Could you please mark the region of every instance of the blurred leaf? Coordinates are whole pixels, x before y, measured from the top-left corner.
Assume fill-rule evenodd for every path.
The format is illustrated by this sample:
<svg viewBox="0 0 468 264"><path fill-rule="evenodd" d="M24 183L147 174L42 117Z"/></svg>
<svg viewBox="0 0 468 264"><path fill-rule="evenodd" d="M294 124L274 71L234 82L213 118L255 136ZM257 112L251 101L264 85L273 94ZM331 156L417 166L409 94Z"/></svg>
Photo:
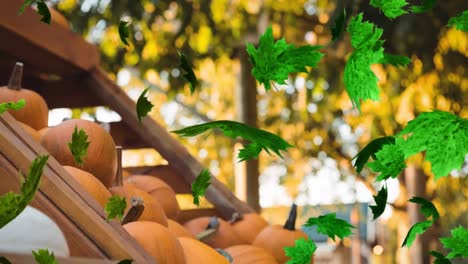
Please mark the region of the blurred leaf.
<svg viewBox="0 0 468 264"><path fill-rule="evenodd" d="M372 6L378 8L383 11L384 15L389 18L392 19L407 13L403 8L404 7L408 5L408 2L404 0L371 0L370 3Z"/></svg>
<svg viewBox="0 0 468 264"><path fill-rule="evenodd" d="M136 104L136 110L138 119L141 126L141 118L147 116L154 106L145 96L146 94L149 90L149 88L146 88L139 97Z"/></svg>
<svg viewBox="0 0 468 264"><path fill-rule="evenodd" d="M127 40L130 36L129 28L128 26L129 22L125 21L120 21L119 23L118 30L121 41L127 46L129 46L129 44Z"/></svg>
<svg viewBox="0 0 468 264"><path fill-rule="evenodd" d="M48 249L39 249L38 252L32 251L35 261L39 264L58 264L58 262L56 260L53 252L49 252Z"/></svg>
<svg viewBox="0 0 468 264"><path fill-rule="evenodd" d="M416 197L416 196L412 198L408 201L418 204L422 205L421 206L420 210L426 218L429 218L431 215L433 221L437 220L439 218L439 214L436 208L433 203L421 197Z"/></svg>
<svg viewBox="0 0 468 264"><path fill-rule="evenodd" d="M378 138L373 140L360 151L353 159L357 159L356 160L353 166L356 167L357 173L361 172L364 166L368 161L371 156L375 159L376 159L375 153L376 153L381 150L384 145L389 144L395 144L395 138L391 136L387 136L389 137L384 137Z"/></svg>
<svg viewBox="0 0 468 264"><path fill-rule="evenodd" d="M406 236L402 246L403 247L405 246L410 247L416 238L417 235L422 234L430 227L432 226L433 222L432 220L429 220L425 221L419 222L413 225L408 232L407 236Z"/></svg>
<svg viewBox="0 0 468 264"><path fill-rule="evenodd" d="M436 258L433 264L451 264L450 260L448 259L442 254L438 252L434 251L430 251L429 254L435 257L437 257Z"/></svg>
<svg viewBox="0 0 468 264"><path fill-rule="evenodd" d="M422 0L422 4L418 6L413 6L411 7L411 11L414 13L423 13L428 11L434 7L437 3L437 0Z"/></svg>
<svg viewBox="0 0 468 264"><path fill-rule="evenodd" d="M285 247L284 250L286 254L286 256L290 258L286 264L309 264L312 258L314 252L316 251L317 247L313 240L305 240L304 238L300 238L295 240L295 246L291 247Z"/></svg>
<svg viewBox="0 0 468 264"><path fill-rule="evenodd" d="M323 215L316 218L312 217L308 219L304 226L309 227L317 225L317 232L321 233L326 235L334 241L335 241L335 235L341 239L352 235L351 229L356 227L341 219L336 218L336 213L331 213L329 214Z"/></svg>
<svg viewBox="0 0 468 264"><path fill-rule="evenodd" d="M25 105L26 103L24 99L21 99L16 102L12 102L0 103L0 114L2 114L7 111L10 110L17 110L22 109Z"/></svg>
<svg viewBox="0 0 468 264"><path fill-rule="evenodd" d="M384 64L390 64L394 66L400 66L404 67L408 65L411 61L411 59L405 56L397 55L395 55L384 53L384 57L379 61L379 63Z"/></svg>
<svg viewBox="0 0 468 264"><path fill-rule="evenodd" d="M51 14L49 9L46 3L42 0L37 0L37 13L42 16L41 21L47 24L50 24L51 22Z"/></svg>
<svg viewBox="0 0 468 264"><path fill-rule="evenodd" d="M0 264L12 264L6 257L2 256L0 256Z"/></svg>
<svg viewBox="0 0 468 264"><path fill-rule="evenodd" d="M373 220L375 220L380 216L382 215L385 210L387 201L388 193L387 187L383 186L382 187L376 196L373 196L375 201L376 205L372 205L368 206L370 207L373 214Z"/></svg>
<svg viewBox="0 0 468 264"><path fill-rule="evenodd" d="M451 233L452 237L442 238L440 240L445 248L448 249L452 250L447 256L448 259L459 258L464 258L468 257L468 229L465 228L461 226L458 226L458 227L451 230Z"/></svg>
<svg viewBox="0 0 468 264"><path fill-rule="evenodd" d="M343 12L337 17L335 21L335 25L331 28L332 37L332 41L335 41L340 38L344 31L345 31L346 19L346 9L343 9Z"/></svg>
<svg viewBox="0 0 468 264"><path fill-rule="evenodd" d="M209 171L205 169L203 169L192 184L191 186L193 198L193 203L198 206L200 205L199 198L200 196L204 196L207 189L211 183L211 181L210 183L211 177Z"/></svg>
<svg viewBox="0 0 468 264"><path fill-rule="evenodd" d="M74 160L74 162L81 166L83 166L85 161L84 160L87 156L88 152L88 148L90 144L88 140L88 136L85 131L81 129L78 132L78 129L76 125L73 133L72 136L72 141L68 143L68 146L73 156Z"/></svg>
<svg viewBox="0 0 468 264"><path fill-rule="evenodd" d="M116 218L120 220L122 220L126 207L126 201L125 197L121 197L117 195L112 195L114 196L110 197L106 205L105 206L105 211L107 214L107 220L115 219Z"/></svg>
<svg viewBox="0 0 468 264"><path fill-rule="evenodd" d="M459 14L455 17L450 18L448 25L450 27L454 27L459 30L461 30L465 32L468 32L468 10L466 10Z"/></svg>
<svg viewBox="0 0 468 264"><path fill-rule="evenodd" d="M378 182L379 181L385 180L391 177L393 178L397 177L406 166L403 152L398 145L390 144L385 144L376 154L376 160L366 165L370 168L375 172L380 172L380 174L377 178ZM397 144L399 139L396 140Z"/></svg>
<svg viewBox="0 0 468 264"><path fill-rule="evenodd" d="M198 80L195 74L186 57L183 53L179 51L179 55L181 62L180 67L183 72L182 77L184 77L189 83L191 94L193 94L196 88L199 84Z"/></svg>

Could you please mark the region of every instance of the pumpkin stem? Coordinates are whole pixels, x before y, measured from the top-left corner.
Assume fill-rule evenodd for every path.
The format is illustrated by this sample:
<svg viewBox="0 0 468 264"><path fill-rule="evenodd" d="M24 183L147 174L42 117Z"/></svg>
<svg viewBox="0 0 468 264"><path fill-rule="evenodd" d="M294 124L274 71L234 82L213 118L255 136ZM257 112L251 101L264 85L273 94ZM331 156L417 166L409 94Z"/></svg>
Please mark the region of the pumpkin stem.
<svg viewBox="0 0 468 264"><path fill-rule="evenodd" d="M228 222L231 224L233 224L238 221L242 220L243 217L242 216L239 212L234 212L231 217L231 218Z"/></svg>
<svg viewBox="0 0 468 264"><path fill-rule="evenodd" d="M297 215L297 205L293 203L290 210L289 215L283 227L285 229L293 231L295 230L295 226Z"/></svg>
<svg viewBox="0 0 468 264"><path fill-rule="evenodd" d="M16 62L9 80L7 87L10 89L16 90L20 90L21 89L21 85L23 72L23 63L19 62Z"/></svg>
<svg viewBox="0 0 468 264"><path fill-rule="evenodd" d="M122 166L122 146L116 146L117 156L117 164L116 181L116 186L120 187L123 186Z"/></svg>
<svg viewBox="0 0 468 264"><path fill-rule="evenodd" d="M234 260L232 256L226 251L220 248L216 248L214 249L229 261L229 263L233 263Z"/></svg>
<svg viewBox="0 0 468 264"><path fill-rule="evenodd" d="M213 237L218 232L220 225L220 223L217 217L216 216L212 216L214 217L211 217L209 222L205 230L197 234L196 237L198 240L203 241L201 242L207 241Z"/></svg>
<svg viewBox="0 0 468 264"><path fill-rule="evenodd" d="M127 213L121 222L121 225L125 225L125 224L137 221L142 214L144 210L144 204L143 200L139 197L132 197L131 200L131 204L132 206Z"/></svg>

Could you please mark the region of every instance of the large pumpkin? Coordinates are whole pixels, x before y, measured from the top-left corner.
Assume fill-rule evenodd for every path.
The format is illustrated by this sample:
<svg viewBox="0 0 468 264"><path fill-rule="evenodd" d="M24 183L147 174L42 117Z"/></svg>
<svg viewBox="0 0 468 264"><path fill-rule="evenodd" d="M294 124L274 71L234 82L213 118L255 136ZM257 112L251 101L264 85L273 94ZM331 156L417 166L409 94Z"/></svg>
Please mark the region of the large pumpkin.
<svg viewBox="0 0 468 264"><path fill-rule="evenodd" d="M123 227L143 248L161 264L186 264L185 257L183 253L183 248L175 236L166 228L158 223L146 221L136 221L123 225Z"/></svg>
<svg viewBox="0 0 468 264"><path fill-rule="evenodd" d="M92 197L96 199L100 205L104 208L108 201L111 196L110 192L98 179L91 174L85 171L69 166L63 166L64 168Z"/></svg>
<svg viewBox="0 0 468 264"><path fill-rule="evenodd" d="M233 259L232 264L276 264L278 263L275 258L264 249L262 248L250 245L237 245L225 249L225 251L231 255Z"/></svg>
<svg viewBox="0 0 468 264"><path fill-rule="evenodd" d="M55 127L51 127L45 132L41 138L41 143L48 152L63 165L74 166L90 173L99 179L106 187L110 187L114 181L117 169L117 156L114 142L111 136L100 125L90 121L77 119L70 119ZM78 131L82 129L88 136L89 145L87 155L84 159L83 167L75 163L73 156L67 144L72 141L71 140L76 126Z"/></svg>
<svg viewBox="0 0 468 264"><path fill-rule="evenodd" d="M266 227L269 225L267 221L258 214L256 213L250 213L246 214L243 214L241 219L233 223L232 227L244 242L244 243L251 244L259 233Z"/></svg>
<svg viewBox="0 0 468 264"><path fill-rule="evenodd" d="M177 220L180 212L180 208L176 198L176 194L172 188L162 180L157 178L153 176L145 175L133 175L125 178L125 183L133 185L138 188L145 191L155 198L162 206L168 218L175 220Z"/></svg>
<svg viewBox="0 0 468 264"><path fill-rule="evenodd" d="M214 249L197 240L185 237L179 237L178 240L182 246L186 261L186 264L201 264L199 263L208 264L229 264L228 260Z"/></svg>
<svg viewBox="0 0 468 264"><path fill-rule="evenodd" d="M171 219L168 219L168 229L177 237L187 237L195 239L195 236L190 233L186 228L177 222Z"/></svg>
<svg viewBox="0 0 468 264"><path fill-rule="evenodd" d="M44 99L34 91L22 88L21 83L22 79L23 65L22 63L17 62L14 68L8 84L9 85L0 87L0 103L11 102L16 102L21 99L24 99L26 103L22 109L9 111L10 114L17 120L27 125L36 130L41 129L48 126L48 107Z"/></svg>
<svg viewBox="0 0 468 264"><path fill-rule="evenodd" d="M217 248L223 249L234 245L243 244L243 240L239 236L230 224L218 217L219 227L215 235L204 242L212 247ZM197 217L183 224L194 236L206 230L210 221L211 217Z"/></svg>
<svg viewBox="0 0 468 264"><path fill-rule="evenodd" d="M263 229L258 235L252 244L252 245L260 247L265 249L269 253L274 256L278 263L285 263L288 261L289 257L286 256L284 249L286 247L291 247L295 246L295 241L300 238L308 239L307 234L300 230L295 230L295 225L297 214L297 206L293 204L288 218L284 226L279 225L275 225L269 226Z"/></svg>

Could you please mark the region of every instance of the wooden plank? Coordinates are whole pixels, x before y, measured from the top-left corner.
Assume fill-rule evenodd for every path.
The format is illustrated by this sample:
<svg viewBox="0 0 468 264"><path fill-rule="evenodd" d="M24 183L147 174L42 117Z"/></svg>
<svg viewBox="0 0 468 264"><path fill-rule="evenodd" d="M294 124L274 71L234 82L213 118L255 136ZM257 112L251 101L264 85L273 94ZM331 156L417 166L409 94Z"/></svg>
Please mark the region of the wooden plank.
<svg viewBox="0 0 468 264"><path fill-rule="evenodd" d="M142 121L142 128L137 130L137 136L146 141L149 145L157 150L169 163L173 170L183 176L186 182L193 182L203 168L203 165L194 158L182 144L170 135L166 129L150 118L144 118ZM135 110L136 106L134 101L121 89L115 83L109 79L104 71L99 68L95 68L92 72L88 82L95 94L105 100L109 106L121 116L128 126L135 127L140 126ZM253 212L253 209L243 202L236 198L231 191L214 177L205 195L205 196L211 203L215 205L220 215L225 219L230 219L233 213L237 212L240 213Z"/></svg>
<svg viewBox="0 0 468 264"><path fill-rule="evenodd" d="M138 263L156 263L155 260L142 249L119 224L114 221L108 223L104 218L103 212L98 213L98 204L85 193L74 179L63 168L53 157L50 157L44 172L40 187L41 192L52 202L77 224L86 234L102 248L104 252L112 258L117 259L132 258ZM47 153L46 150L25 133L8 113L0 115L0 151L20 170L26 171L34 158L41 153ZM25 141L29 145L24 145Z"/></svg>
<svg viewBox="0 0 468 264"><path fill-rule="evenodd" d="M209 216L209 217L214 216L219 216L219 215L216 209L212 208L206 208L204 209L194 209L182 210L179 215L178 221L183 224L184 223L195 218Z"/></svg>
<svg viewBox="0 0 468 264"><path fill-rule="evenodd" d="M131 167L127 167L124 169L132 174L137 174L150 175L158 178L162 180L172 187L174 191L178 194L191 194L191 186L188 182L184 180L183 176L180 176L177 172L173 170L171 166L165 165L159 165L157 166Z"/></svg>
<svg viewBox="0 0 468 264"><path fill-rule="evenodd" d="M56 259L58 263L76 264L114 264L118 263L118 261L112 260L90 259L92 258L72 258L56 257ZM25 255L8 253L4 253L0 252L0 256L4 256L5 257L11 262L14 264L18 263L25 264L37 264L37 263L32 255Z"/></svg>

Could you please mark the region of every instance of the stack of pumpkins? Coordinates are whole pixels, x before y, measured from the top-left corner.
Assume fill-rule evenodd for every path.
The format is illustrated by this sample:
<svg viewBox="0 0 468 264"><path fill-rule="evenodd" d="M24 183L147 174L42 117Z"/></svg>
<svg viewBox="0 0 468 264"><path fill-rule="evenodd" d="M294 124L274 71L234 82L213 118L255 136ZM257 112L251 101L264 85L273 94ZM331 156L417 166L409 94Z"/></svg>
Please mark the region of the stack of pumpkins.
<svg viewBox="0 0 468 264"><path fill-rule="evenodd" d="M138 220L123 225L124 229L151 255L161 264L175 264L224 263L245 264L251 263L262 264L286 263L289 258L285 256L284 247L294 246L295 240L299 238L309 239L305 233L295 229L296 208L294 204L285 226L275 225L269 226L266 220L256 213L245 214L235 221L226 221L217 217L218 226L215 233L199 240L199 234L209 229L210 217L199 217L184 223L177 222L180 210L174 190L163 181L154 176L144 175L128 175L122 180L121 162L112 137L103 127L93 122L77 119L67 120L54 127L48 127L48 108L43 98L33 91L21 88L22 64L17 64L7 87L0 87L0 102L9 102L24 99L27 105L22 109L10 112L29 134L38 141L91 196L104 208L110 197L116 195L126 197L128 213L131 198L138 197L143 201L144 209ZM87 155L82 166L76 164L68 146L71 141L75 127L84 131L88 136L89 145ZM225 257L226 253L232 258L231 262Z"/></svg>

